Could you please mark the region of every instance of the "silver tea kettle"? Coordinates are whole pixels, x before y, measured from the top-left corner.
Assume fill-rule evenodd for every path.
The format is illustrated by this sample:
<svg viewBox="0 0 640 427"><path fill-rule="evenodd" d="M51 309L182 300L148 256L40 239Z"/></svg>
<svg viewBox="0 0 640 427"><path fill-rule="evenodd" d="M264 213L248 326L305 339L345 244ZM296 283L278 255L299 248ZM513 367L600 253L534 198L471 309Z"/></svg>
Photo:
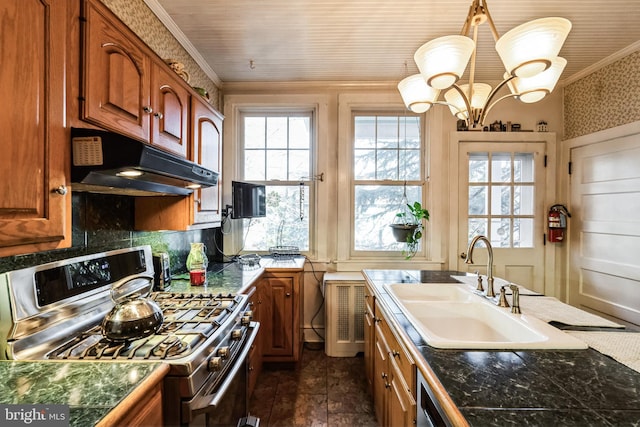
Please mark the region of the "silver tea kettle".
<svg viewBox="0 0 640 427"><path fill-rule="evenodd" d="M136 276L123 279L111 288L111 297L115 305L111 311L104 318L101 327L102 335L111 341L130 341L148 336L157 332L161 326L163 321L162 311L157 303L147 298L153 286L153 276Z"/></svg>

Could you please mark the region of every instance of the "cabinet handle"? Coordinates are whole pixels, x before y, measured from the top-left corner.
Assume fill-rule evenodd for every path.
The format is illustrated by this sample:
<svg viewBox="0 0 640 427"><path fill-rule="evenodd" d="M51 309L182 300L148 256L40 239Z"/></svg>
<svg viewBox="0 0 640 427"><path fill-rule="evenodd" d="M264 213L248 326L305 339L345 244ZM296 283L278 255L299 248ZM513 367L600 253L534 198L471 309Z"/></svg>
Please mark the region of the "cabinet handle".
<svg viewBox="0 0 640 427"><path fill-rule="evenodd" d="M60 195L66 195L68 191L67 187L65 185L61 185L59 186L52 191Z"/></svg>
<svg viewBox="0 0 640 427"><path fill-rule="evenodd" d="M162 119L163 118L163 114L160 112L156 112L154 115L154 117L158 119Z"/></svg>
<svg viewBox="0 0 640 427"><path fill-rule="evenodd" d="M143 109L144 112L148 114L150 114L154 111L153 110L150 106L144 106Z"/></svg>

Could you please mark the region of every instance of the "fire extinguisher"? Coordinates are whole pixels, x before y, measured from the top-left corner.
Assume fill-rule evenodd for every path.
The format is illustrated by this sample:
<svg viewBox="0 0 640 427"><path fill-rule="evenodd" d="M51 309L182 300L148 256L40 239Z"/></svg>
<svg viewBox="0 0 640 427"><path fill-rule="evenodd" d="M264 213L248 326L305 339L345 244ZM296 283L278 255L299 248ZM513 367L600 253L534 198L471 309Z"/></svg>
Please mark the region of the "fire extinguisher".
<svg viewBox="0 0 640 427"><path fill-rule="evenodd" d="M566 207L560 204L554 204L550 209L548 215L548 238L551 243L559 243L564 241L564 236L567 225L567 218L571 216Z"/></svg>

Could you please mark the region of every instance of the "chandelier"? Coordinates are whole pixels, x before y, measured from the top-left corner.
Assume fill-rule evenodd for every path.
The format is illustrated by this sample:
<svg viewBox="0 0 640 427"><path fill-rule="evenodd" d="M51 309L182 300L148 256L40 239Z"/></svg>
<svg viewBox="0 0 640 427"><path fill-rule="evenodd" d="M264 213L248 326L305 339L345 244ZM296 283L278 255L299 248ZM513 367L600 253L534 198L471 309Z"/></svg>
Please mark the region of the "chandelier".
<svg viewBox="0 0 640 427"><path fill-rule="evenodd" d="M473 0L472 4L460 34L441 37L428 42L415 51L414 59L420 73L407 77L398 83L398 89L407 108L416 113L424 113L434 104L448 105L453 115L466 123L469 129L483 128L485 116L495 104L504 99L514 97L524 103L533 103L542 99L554 89L567 62L564 58L557 56L571 28L570 20L559 17L551 17L532 20L514 28L500 37L491 17L485 0ZM502 77L503 81L494 88L487 84L474 82L476 67L476 50L479 26L485 22L489 24L495 43L495 47L506 71ZM468 84L457 84L470 62ZM511 93L494 100L498 91L506 85ZM445 90L444 101L439 101L440 92ZM468 34L473 30L472 39Z"/></svg>

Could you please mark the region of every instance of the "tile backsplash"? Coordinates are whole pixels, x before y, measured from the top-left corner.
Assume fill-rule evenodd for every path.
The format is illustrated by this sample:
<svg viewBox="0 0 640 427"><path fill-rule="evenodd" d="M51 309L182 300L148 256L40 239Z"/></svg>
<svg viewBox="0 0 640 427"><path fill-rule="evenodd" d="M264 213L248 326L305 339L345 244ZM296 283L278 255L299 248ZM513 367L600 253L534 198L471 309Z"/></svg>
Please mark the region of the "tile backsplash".
<svg viewBox="0 0 640 427"><path fill-rule="evenodd" d="M102 251L142 245L150 245L153 252L169 252L172 273L184 271L184 266L191 242L203 242L207 248L207 253L211 261L220 260L219 228L184 231L170 231L142 232L134 230L134 201L133 197L84 193L73 193L72 198L72 247L64 249L0 258L0 272L4 272Z"/></svg>

